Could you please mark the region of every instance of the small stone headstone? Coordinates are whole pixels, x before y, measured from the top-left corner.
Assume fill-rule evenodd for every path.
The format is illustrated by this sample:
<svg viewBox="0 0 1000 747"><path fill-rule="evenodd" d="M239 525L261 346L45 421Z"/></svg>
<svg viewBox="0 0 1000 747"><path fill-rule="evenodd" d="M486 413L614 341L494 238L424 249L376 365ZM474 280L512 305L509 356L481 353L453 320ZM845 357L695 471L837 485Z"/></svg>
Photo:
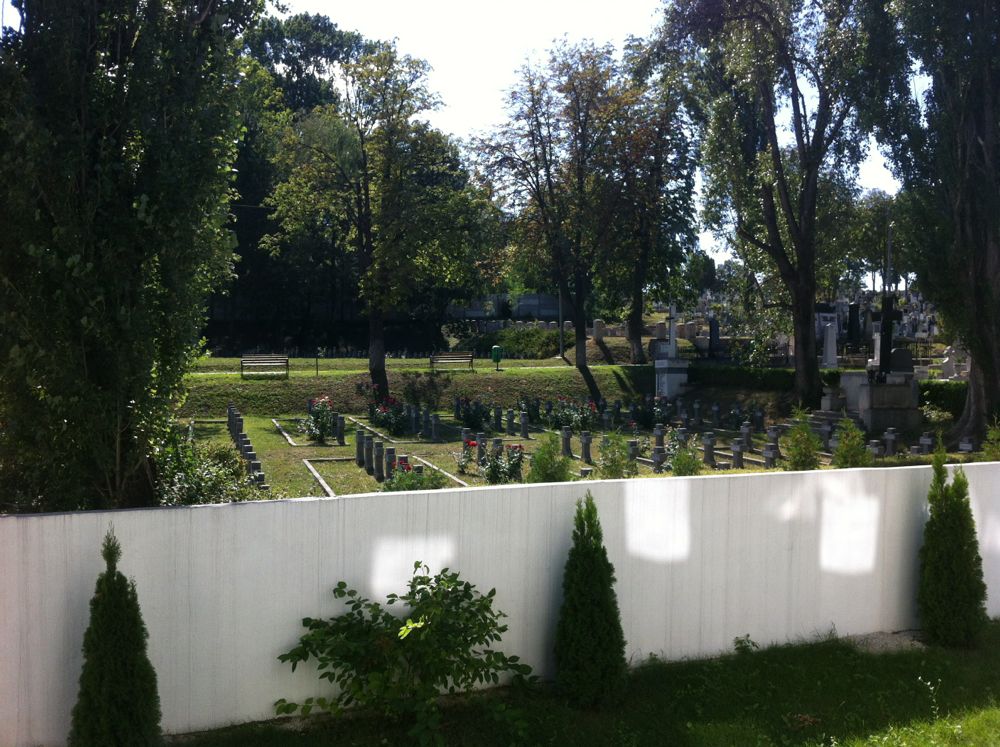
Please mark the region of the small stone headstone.
<svg viewBox="0 0 1000 747"><path fill-rule="evenodd" d="M516 430L514 412L512 408L508 408L506 415L506 431L509 436L513 436L516 435Z"/></svg>
<svg viewBox="0 0 1000 747"><path fill-rule="evenodd" d="M720 427L721 420L720 419L721 408L718 402L714 402L711 408L711 416L712 426L716 428Z"/></svg>
<svg viewBox="0 0 1000 747"><path fill-rule="evenodd" d="M580 433L581 449L581 457L584 462L590 465L593 461L591 453L592 434L588 431L584 431Z"/></svg>
<svg viewBox="0 0 1000 747"><path fill-rule="evenodd" d="M744 469L743 452L744 448L743 443L739 440L733 440L730 447L733 457L733 469Z"/></svg>
<svg viewBox="0 0 1000 747"><path fill-rule="evenodd" d="M486 462L486 437L484 433L480 432L476 434L477 452L477 464L482 465Z"/></svg>
<svg viewBox="0 0 1000 747"><path fill-rule="evenodd" d="M355 461L358 466L364 466L364 451L365 431L360 428L356 430L356 452Z"/></svg>
<svg viewBox="0 0 1000 747"><path fill-rule="evenodd" d="M654 439L654 446L664 447L664 440L665 430L663 424L657 423L654 427L653 433Z"/></svg>
<svg viewBox="0 0 1000 747"><path fill-rule="evenodd" d="M375 441L373 447L373 462L374 476L377 482L381 482L385 479L384 470L384 445L382 441Z"/></svg>
<svg viewBox="0 0 1000 747"><path fill-rule="evenodd" d="M714 433L709 431L705 433L702 440L704 452L703 453L703 462L710 467L715 467L715 458L714 454L715 442L715 438Z"/></svg>
<svg viewBox="0 0 1000 747"><path fill-rule="evenodd" d="M440 422L440 417L437 413L431 414L431 433L430 433L432 441L438 441L439 437L440 429L439 430Z"/></svg>
<svg viewBox="0 0 1000 747"><path fill-rule="evenodd" d="M396 458L396 452L395 447L390 446L385 448L384 457L384 472L386 479L391 478L394 470Z"/></svg>
<svg viewBox="0 0 1000 747"><path fill-rule="evenodd" d="M743 440L744 449L747 451L752 451L752 433L753 429L750 421L744 421L740 428L740 433Z"/></svg>
<svg viewBox="0 0 1000 747"><path fill-rule="evenodd" d="M373 462L374 458L374 437L371 435L364 435L363 458L364 470L370 475L374 473L374 466Z"/></svg>
<svg viewBox="0 0 1000 747"><path fill-rule="evenodd" d="M342 415L338 415L336 422L336 438L338 445L342 446L345 445L345 434L346 418Z"/></svg>
<svg viewBox="0 0 1000 747"><path fill-rule="evenodd" d="M497 404L494 408L494 430L499 433L503 431L502 416L502 408Z"/></svg>
<svg viewBox="0 0 1000 747"><path fill-rule="evenodd" d="M572 457L572 449L571 445L572 429L568 426L563 426L561 432L561 452L563 457Z"/></svg>
<svg viewBox="0 0 1000 747"><path fill-rule="evenodd" d="M529 439L529 420L528 413L523 410L520 414L520 423L521 439Z"/></svg>
<svg viewBox="0 0 1000 747"><path fill-rule="evenodd" d="M662 446L654 446L652 453L653 470L655 474L659 474L663 472L663 466L666 459L666 452L665 447L661 445Z"/></svg>

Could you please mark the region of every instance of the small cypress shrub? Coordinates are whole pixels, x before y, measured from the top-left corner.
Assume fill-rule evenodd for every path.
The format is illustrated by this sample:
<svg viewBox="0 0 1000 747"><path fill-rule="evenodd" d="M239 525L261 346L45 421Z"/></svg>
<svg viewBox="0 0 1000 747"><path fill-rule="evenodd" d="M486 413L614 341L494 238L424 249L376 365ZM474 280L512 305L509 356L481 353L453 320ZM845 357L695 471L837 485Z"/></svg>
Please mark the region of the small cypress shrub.
<svg viewBox="0 0 1000 747"><path fill-rule="evenodd" d="M557 434L549 433L541 441L539 445L532 454L530 460L530 468L526 477L525 481L529 483L540 483L568 481L572 479L572 460L561 455L561 446Z"/></svg>
<svg viewBox="0 0 1000 747"><path fill-rule="evenodd" d="M812 430L808 421L808 414L805 410L797 409L794 414L794 424L783 439L782 448L785 454L784 469L790 471L816 470L820 467L819 452L822 445L820 440Z"/></svg>
<svg viewBox="0 0 1000 747"><path fill-rule="evenodd" d="M968 481L960 467L955 473L952 484L948 485L943 446L939 445L933 460L933 477L928 495L929 517L924 528L923 545L920 551L920 576L918 592L918 606L923 628L931 641L949 646L968 646L973 644L987 621L985 606L986 592L974 521L968 495Z"/></svg>
<svg viewBox="0 0 1000 747"><path fill-rule="evenodd" d="M588 490L584 500L578 501L574 520L573 543L564 569L563 586L563 599L556 632L555 655L557 671L556 680L558 686L574 705L581 707L608 705L619 701L624 694L627 674L624 637L617 600L613 586L615 581L614 570L602 541L602 532L593 498Z"/></svg>
<svg viewBox="0 0 1000 747"><path fill-rule="evenodd" d="M77 702L72 712L72 723L68 741L69 747L111 747L156 745L161 742L160 720L161 714L155 672L147 656L147 630L143 622L134 582L130 582L116 567L122 550L111 528L105 536L102 547L106 569L97 579L95 593L90 603L90 621L83 640L83 665Z"/></svg>
<svg viewBox="0 0 1000 747"><path fill-rule="evenodd" d="M837 468L871 467L873 462L872 454L867 448L864 434L851 418L843 418L837 426L838 442L832 456L832 465Z"/></svg>

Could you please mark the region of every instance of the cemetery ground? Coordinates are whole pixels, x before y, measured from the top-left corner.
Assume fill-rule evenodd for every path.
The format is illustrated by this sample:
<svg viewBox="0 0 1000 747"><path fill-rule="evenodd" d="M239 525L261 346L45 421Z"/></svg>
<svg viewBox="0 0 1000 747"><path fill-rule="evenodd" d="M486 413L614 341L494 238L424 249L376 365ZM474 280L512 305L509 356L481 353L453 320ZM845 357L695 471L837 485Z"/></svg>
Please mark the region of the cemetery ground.
<svg viewBox="0 0 1000 747"><path fill-rule="evenodd" d="M195 420L195 439L229 441L224 419L228 402L234 402L243 415L245 428L275 496L340 495L379 491L379 482L355 463L356 428L371 426L365 414L368 405L360 388L368 382L364 359L328 359L339 366L317 376L300 362L298 373L287 380L263 378L241 380L238 375L192 376L184 416ZM457 468L455 455L462 451L461 424L455 420L447 405L457 396L488 403L503 402L505 431L507 407L523 399L549 401L562 397L586 402L587 389L576 369L568 365L534 366L535 361L506 362L498 372L485 361L474 370L444 370L431 377L425 360L391 359L388 363L391 390L398 395L407 384L425 388L433 378L441 426L437 442L414 434L375 437L400 455L411 457L411 464L448 473L445 487L486 485L473 465L464 475ZM787 421L793 405L790 392L736 386L694 385L685 397L689 408L699 400L703 424L691 433L713 430L716 438L716 459L721 467L733 466L729 444L741 436L735 423L714 427L709 423L711 403L720 403L724 413L737 404L747 414L758 408L768 423ZM308 399L328 396L336 409L347 417L343 446L311 444L299 430ZM607 401L635 401L651 389L652 367L599 365L591 369ZM648 448L653 440L652 427L638 428L628 425L627 404L614 428L646 447L639 462L639 477L654 477ZM751 437L754 449L744 455L744 469L764 469L765 434L758 429ZM528 439L502 433L504 445L520 444L526 452L524 475L531 455L544 431L536 422ZM579 432L571 438L575 475L584 467ZM928 458L908 456L877 460L883 466L926 463ZM603 427L593 427L592 459L600 458ZM278 431L275 421L291 436L294 446ZM829 466L830 453L821 454L821 466ZM915 444L915 434L909 434L907 441ZM700 433L695 444L703 450ZM958 462L966 455L953 455Z"/></svg>
<svg viewBox="0 0 1000 747"><path fill-rule="evenodd" d="M1000 622L993 621L977 648L967 650L926 647L901 635L901 645L885 653L866 653L848 641L818 633L816 642L760 649L749 639L736 639L733 653L717 659L666 663L651 659L632 670L624 703L601 710L581 711L569 708L554 689L541 685L524 692L502 689L452 699L446 709L442 731L448 745L670 745L716 747L723 745L801 745L813 747L840 745L891 745L913 747L949 745L997 745L1000 741L1000 708L996 673L1000 667ZM249 725L176 738L188 747L235 747L241 745L312 747L325 744L376 745L407 743L406 726L389 723L382 717L360 713ZM495 716L498 704L516 711L519 731L514 731Z"/></svg>

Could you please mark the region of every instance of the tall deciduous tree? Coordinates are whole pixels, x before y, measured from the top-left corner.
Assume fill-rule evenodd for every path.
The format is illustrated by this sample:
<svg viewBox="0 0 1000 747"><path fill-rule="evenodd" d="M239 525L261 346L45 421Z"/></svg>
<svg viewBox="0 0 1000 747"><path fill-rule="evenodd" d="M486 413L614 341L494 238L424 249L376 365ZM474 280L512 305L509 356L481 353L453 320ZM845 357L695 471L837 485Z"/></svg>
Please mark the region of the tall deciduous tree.
<svg viewBox="0 0 1000 747"><path fill-rule="evenodd" d="M598 282L606 294L625 299L628 337L632 363L646 362L641 340L644 329L643 316L649 291L667 292L674 272L691 256L695 246L694 171L693 142L680 88L671 69L650 70L648 48L637 42L629 52L626 64L617 74L623 79L617 116L606 148L597 161L600 171L593 176L605 181L608 205L602 212L613 228L599 261L604 269Z"/></svg>
<svg viewBox="0 0 1000 747"><path fill-rule="evenodd" d="M435 102L425 87L426 63L398 54L392 45L381 44L351 62L342 65L339 80L341 100L338 106L322 107L299 119L289 132L279 159L285 174L271 201L282 230L267 241L283 252L303 243L323 243L329 256L347 258L355 265L369 326L369 368L372 384L382 397L388 393L385 359L384 323L387 313L420 302L415 293L422 288L457 288L472 282L473 255L491 244L496 217L487 198L470 183L455 146L443 134L413 119Z"/></svg>
<svg viewBox="0 0 1000 747"><path fill-rule="evenodd" d="M795 395L805 404L819 402L820 386L814 318L815 311L820 178L823 171L849 168L860 160L867 103L880 89L884 77L875 58L869 31L885 17L881 3L864 0L835 0L819 3L797 0L676 0L668 12L664 43L673 53L679 50L691 59L701 107L708 199L714 204L713 225L773 266L787 291L795 338ZM785 124L791 132L791 147L782 147Z"/></svg>
<svg viewBox="0 0 1000 747"><path fill-rule="evenodd" d="M936 303L947 325L968 348L972 360L966 406L955 427L958 433L983 435L987 419L1000 413L1000 179L1000 9L993 0L957 0L935 3L904 0L893 5L901 25L903 45L930 83L923 97L921 117L908 90L887 101L884 135L908 188L908 198L918 204L917 216L925 225L914 237L923 239L911 255L923 290ZM884 34L887 56L898 54L898 38Z"/></svg>
<svg viewBox="0 0 1000 747"><path fill-rule="evenodd" d="M182 375L195 352L207 293L231 268L231 238L225 228L237 125L232 96L236 74L234 39L260 11L258 0L223 0L184 4L114 0L96 5L22 1L20 29L5 35L0 60L0 360L0 399L4 424L0 437L0 473L4 493L25 510L142 505L154 500L151 451L182 391Z"/></svg>
<svg viewBox="0 0 1000 747"><path fill-rule="evenodd" d="M594 271L602 248L606 246L611 233L606 184L600 177L599 160L606 151L622 105L621 82L617 77L611 48L582 44L573 46L563 43L553 50L546 68L526 66L521 70L519 83L510 91L507 122L487 140L480 141L480 149L508 205L517 212L526 236L544 249L555 284L570 307L575 337L575 361L595 399L600 396L587 364L586 340L587 308L594 285Z"/></svg>

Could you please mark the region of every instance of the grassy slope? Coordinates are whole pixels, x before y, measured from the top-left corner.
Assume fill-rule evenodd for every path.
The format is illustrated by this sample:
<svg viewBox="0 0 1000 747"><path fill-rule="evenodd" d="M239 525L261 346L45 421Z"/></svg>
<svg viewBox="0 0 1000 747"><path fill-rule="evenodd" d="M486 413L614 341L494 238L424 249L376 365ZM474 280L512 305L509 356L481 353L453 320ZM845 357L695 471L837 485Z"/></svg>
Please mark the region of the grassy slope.
<svg viewBox="0 0 1000 747"><path fill-rule="evenodd" d="M468 745L544 744L557 745L752 745L995 745L1000 743L1000 712L996 698L996 672L1000 664L1000 623L992 623L985 641L976 650L952 651L934 648L882 655L862 654L839 640L784 647L702 661L646 664L633 672L624 704L602 712L570 710L549 688L540 689L523 698L507 693L467 698L447 710L444 729L447 744ZM205 734L186 743L193 747L218 747L248 744L309 746L331 744L366 745L407 743L404 729L377 718L361 717L312 721L302 733L267 725L248 726ZM491 719L486 705L498 697L522 709L528 736L513 737Z"/></svg>
<svg viewBox="0 0 1000 747"><path fill-rule="evenodd" d="M365 400L356 390L357 385L370 382L366 372L338 370L319 377L303 375L284 380L243 380L233 375L194 375L188 377L189 395L180 412L181 417L220 417L224 415L227 402L232 401L246 414L269 415L303 413L309 398L328 395L340 411L358 413L365 411ZM587 386L576 369L563 365L556 367L508 367L498 372L480 365L473 371L453 370L440 374L447 382L442 403L444 408L454 395L498 402L505 406L514 405L520 396L548 399L560 395L576 398L587 398ZM652 366L595 366L591 370L605 400L633 398L653 390ZM414 374L416 370L402 370L390 364L389 378L391 392L399 394L406 376Z"/></svg>

